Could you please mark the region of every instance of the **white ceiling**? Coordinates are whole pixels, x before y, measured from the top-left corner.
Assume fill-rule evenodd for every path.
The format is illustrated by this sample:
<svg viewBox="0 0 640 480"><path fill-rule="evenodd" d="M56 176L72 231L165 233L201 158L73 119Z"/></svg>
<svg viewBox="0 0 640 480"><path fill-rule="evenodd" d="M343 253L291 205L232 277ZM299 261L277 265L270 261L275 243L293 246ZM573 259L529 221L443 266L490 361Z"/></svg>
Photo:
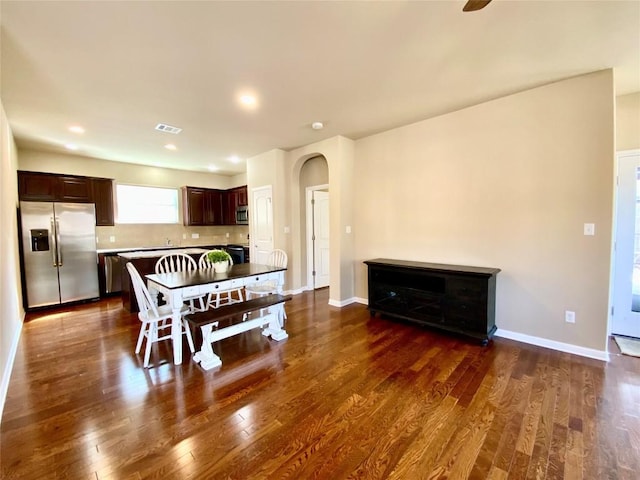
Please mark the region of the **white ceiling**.
<svg viewBox="0 0 640 480"><path fill-rule="evenodd" d="M234 154L244 159L275 148L287 150L340 134L354 139L557 80L602 69L613 68L617 95L640 91L640 1L541 1L495 0L481 11L462 13L465 0L428 1L344 2L303 1L220 2L2 1L0 5L1 43L1 98L18 146L63 152L65 143L78 144L77 154L109 160L203 171L215 164L222 175L245 172L245 162L234 164L227 159ZM254 110L243 109L236 97L248 89L257 95L259 104ZM184 129L178 136L153 130L160 121ZM68 132L69 125L80 124L87 130L82 136ZM324 122L326 128L316 131L309 127L314 120ZM178 149L172 152L162 146L173 142Z"/></svg>

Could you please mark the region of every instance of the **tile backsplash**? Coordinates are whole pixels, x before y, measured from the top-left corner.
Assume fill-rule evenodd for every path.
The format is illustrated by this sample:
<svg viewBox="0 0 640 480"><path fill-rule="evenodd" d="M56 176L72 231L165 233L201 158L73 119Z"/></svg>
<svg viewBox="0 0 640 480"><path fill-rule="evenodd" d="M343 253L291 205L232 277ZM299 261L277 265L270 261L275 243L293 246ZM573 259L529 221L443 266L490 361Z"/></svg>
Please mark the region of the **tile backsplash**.
<svg viewBox="0 0 640 480"><path fill-rule="evenodd" d="M189 227L181 225L154 224L142 225L118 224L114 226L104 226L96 227L97 249L152 247L170 246L190 246L223 244L248 244L249 226L227 226ZM192 238L195 234L199 238Z"/></svg>

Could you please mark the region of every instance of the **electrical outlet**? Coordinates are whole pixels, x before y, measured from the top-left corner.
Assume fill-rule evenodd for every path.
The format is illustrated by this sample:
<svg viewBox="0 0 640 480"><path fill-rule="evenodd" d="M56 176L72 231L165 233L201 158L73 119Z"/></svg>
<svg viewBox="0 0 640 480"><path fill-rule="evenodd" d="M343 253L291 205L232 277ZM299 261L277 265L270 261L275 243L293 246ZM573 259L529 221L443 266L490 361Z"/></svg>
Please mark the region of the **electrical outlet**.
<svg viewBox="0 0 640 480"><path fill-rule="evenodd" d="M182 234L182 239L187 239L187 234L185 233Z"/></svg>
<svg viewBox="0 0 640 480"><path fill-rule="evenodd" d="M574 323L576 322L575 313L574 311L565 311L565 321L568 323Z"/></svg>
<svg viewBox="0 0 640 480"><path fill-rule="evenodd" d="M192 239L198 239L199 237L199 233L192 233L191 236Z"/></svg>
<svg viewBox="0 0 640 480"><path fill-rule="evenodd" d="M228 232L226 232L226 238L229 238L230 237L230 233Z"/></svg>
<svg viewBox="0 0 640 480"><path fill-rule="evenodd" d="M114 243L116 241L116 237L112 235L109 237L109 241L112 243Z"/></svg>

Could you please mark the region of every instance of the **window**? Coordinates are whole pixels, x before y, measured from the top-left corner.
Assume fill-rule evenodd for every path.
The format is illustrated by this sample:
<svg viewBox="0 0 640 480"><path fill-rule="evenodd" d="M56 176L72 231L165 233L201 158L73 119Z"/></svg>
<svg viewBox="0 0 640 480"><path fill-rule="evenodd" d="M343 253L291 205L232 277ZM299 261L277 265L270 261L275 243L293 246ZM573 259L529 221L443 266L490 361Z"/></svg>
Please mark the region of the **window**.
<svg viewBox="0 0 640 480"><path fill-rule="evenodd" d="M165 188L117 184L116 188L117 206L117 216L116 223L130 224L135 223L158 224L175 224L179 222L178 209L178 190L173 188Z"/></svg>

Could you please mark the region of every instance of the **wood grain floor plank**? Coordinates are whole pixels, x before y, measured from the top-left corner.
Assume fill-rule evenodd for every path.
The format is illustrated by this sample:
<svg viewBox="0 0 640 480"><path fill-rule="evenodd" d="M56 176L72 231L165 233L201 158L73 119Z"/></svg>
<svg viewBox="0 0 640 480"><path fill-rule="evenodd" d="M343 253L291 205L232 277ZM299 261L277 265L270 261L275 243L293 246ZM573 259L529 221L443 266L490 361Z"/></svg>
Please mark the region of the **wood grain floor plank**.
<svg viewBox="0 0 640 480"><path fill-rule="evenodd" d="M4 479L68 478L73 479L272 479L276 478L334 480L460 478L484 479L561 478L569 479L636 478L640 465L640 360L613 354L609 364L498 338L484 348L469 340L378 316L372 318L364 305L355 304L340 308L329 306L327 290L297 294L287 307L287 341L274 343L255 330L215 343L224 363L221 368L206 372L192 362L185 347L182 366L174 366L169 344L155 345L150 369L142 368L140 356L133 353L139 326L136 316L123 311L118 298L28 315L16 355L0 427L0 476Z"/></svg>

